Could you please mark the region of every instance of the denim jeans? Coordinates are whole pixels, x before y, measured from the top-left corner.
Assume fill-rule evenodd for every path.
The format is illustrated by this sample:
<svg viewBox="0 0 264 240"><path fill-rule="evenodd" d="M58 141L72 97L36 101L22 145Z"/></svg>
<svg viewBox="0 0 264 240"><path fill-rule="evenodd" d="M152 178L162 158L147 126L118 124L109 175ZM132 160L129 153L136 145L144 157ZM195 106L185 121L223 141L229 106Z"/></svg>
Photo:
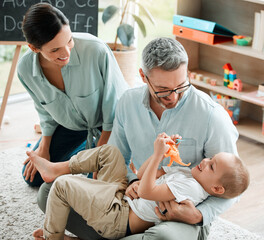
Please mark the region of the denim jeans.
<svg viewBox="0 0 264 240"><path fill-rule="evenodd" d="M50 153L50 161L53 162L61 162L69 160L72 156L85 149L86 143L87 134L87 130L81 131L74 131L66 128L60 125L56 128L56 129L52 137L49 153ZM24 180L31 186L34 187L38 187L44 182L39 173L40 172L37 172L33 180L33 182L30 182L30 180L25 180L25 177L23 176ZM34 146L33 150L36 150L38 148L41 137L35 146ZM23 174L26 166L25 164L22 171L22 176Z"/></svg>

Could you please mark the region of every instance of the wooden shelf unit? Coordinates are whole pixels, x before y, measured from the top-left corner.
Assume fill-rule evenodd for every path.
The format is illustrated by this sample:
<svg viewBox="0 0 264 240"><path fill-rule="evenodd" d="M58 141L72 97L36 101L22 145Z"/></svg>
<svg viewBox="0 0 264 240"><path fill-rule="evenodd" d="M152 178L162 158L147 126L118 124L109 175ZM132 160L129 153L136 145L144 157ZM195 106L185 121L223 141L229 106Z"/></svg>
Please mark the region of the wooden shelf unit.
<svg viewBox="0 0 264 240"><path fill-rule="evenodd" d="M208 72L198 69L192 70L198 74L201 74L212 79L216 79L217 81L217 85L215 86L210 85L212 84L204 83L203 81L199 81L194 79L191 79L191 83L199 87L204 88L209 90L236 98L246 102L258 105L264 108L264 101L259 101L257 102L252 99L247 98L245 97L247 94L257 90L258 88L255 86L250 84L244 83L243 86L243 91L239 92L235 90L227 88L228 87L223 86L223 76L218 75L213 73Z"/></svg>
<svg viewBox="0 0 264 240"><path fill-rule="evenodd" d="M264 82L264 53L259 51L254 50L249 46L239 46L235 45L231 42L213 45L208 45L181 38L177 36L177 40L181 42L185 48L189 56L189 70L217 80L217 87L192 78L191 83L206 92L210 91L234 97L241 100L243 104L247 105L247 108L241 108L239 123L236 127L241 135L250 138L259 142L264 143L264 136L262 133L262 126L264 106L264 101L256 101L254 98L244 97L251 92L257 91L258 85ZM264 9L264 1L258 0L195 0L176 0L176 14L199 18L219 23L237 34L242 35L253 36L254 26L254 16L255 12L259 12ZM243 89L241 93L223 86L223 79L224 71L221 67L229 61L243 83Z"/></svg>
<svg viewBox="0 0 264 240"><path fill-rule="evenodd" d="M255 102L248 99L243 96L248 93L257 90L257 87L253 85L248 84L244 84L243 91L241 92L236 91L223 86L223 82L222 78L224 77L197 69L192 71L198 74L202 74L212 79L213 78L217 80L217 85L213 86L207 83L193 79L190 80L191 83L197 87L202 90L207 90L211 91L215 93L219 93L225 95L231 96L246 102L255 104L263 108L264 110L264 101L262 101L256 104ZM264 143L264 136L262 133L262 126L261 122L256 121L246 117L241 118L243 119L239 119L239 123L236 126L240 134L241 135L258 141L262 143Z"/></svg>

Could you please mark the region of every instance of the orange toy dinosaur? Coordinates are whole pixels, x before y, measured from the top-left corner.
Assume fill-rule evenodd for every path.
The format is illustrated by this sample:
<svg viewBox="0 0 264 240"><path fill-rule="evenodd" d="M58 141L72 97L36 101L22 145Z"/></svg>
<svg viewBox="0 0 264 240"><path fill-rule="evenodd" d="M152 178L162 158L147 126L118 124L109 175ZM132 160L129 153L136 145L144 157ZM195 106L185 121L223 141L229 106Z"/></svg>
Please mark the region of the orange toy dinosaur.
<svg viewBox="0 0 264 240"><path fill-rule="evenodd" d="M173 162L174 161L179 164L183 166L189 166L191 163L186 164L182 162L178 149L175 144L169 143L167 143L171 146L170 147L168 151L164 156L166 157L170 157L170 163L166 166L171 166Z"/></svg>

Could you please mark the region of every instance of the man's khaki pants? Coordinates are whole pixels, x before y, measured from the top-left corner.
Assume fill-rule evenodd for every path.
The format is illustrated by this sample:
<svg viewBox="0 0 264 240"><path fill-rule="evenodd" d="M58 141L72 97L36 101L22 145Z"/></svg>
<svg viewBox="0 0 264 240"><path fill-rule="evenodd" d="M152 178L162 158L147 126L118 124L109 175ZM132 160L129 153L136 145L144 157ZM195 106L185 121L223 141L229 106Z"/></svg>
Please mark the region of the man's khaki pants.
<svg viewBox="0 0 264 240"><path fill-rule="evenodd" d="M98 172L97 180L90 179L80 176L65 175L57 178L52 187L48 198L44 228L44 234L47 239L63 239L70 208L72 208L85 219L88 225L94 228L96 232L105 238L112 239L116 239L125 236L128 222L129 206L127 202L122 199L127 185L127 179L126 177L127 171L124 158L120 152L116 147L108 145L103 146L83 151L72 157L69 162L69 166L72 174L92 172Z"/></svg>

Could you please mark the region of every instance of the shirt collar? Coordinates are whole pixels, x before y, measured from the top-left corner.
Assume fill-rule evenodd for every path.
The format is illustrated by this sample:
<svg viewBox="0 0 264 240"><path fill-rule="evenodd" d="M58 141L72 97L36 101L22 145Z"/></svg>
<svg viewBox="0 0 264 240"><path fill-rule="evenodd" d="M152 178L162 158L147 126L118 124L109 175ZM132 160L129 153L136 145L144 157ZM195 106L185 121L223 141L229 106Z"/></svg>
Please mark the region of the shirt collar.
<svg viewBox="0 0 264 240"><path fill-rule="evenodd" d="M150 110L150 104L149 99L150 101L150 95L149 90L147 84L142 88L144 88L144 92L142 98L142 103L146 108Z"/></svg>
<svg viewBox="0 0 264 240"><path fill-rule="evenodd" d="M65 66L73 66L80 65L80 60L78 52L76 51L76 47L72 48L70 56L70 60L68 64Z"/></svg>
<svg viewBox="0 0 264 240"><path fill-rule="evenodd" d="M42 71L41 70L40 64L39 61L38 53L32 52L33 56L33 62L32 73L33 77L37 77L40 76Z"/></svg>

